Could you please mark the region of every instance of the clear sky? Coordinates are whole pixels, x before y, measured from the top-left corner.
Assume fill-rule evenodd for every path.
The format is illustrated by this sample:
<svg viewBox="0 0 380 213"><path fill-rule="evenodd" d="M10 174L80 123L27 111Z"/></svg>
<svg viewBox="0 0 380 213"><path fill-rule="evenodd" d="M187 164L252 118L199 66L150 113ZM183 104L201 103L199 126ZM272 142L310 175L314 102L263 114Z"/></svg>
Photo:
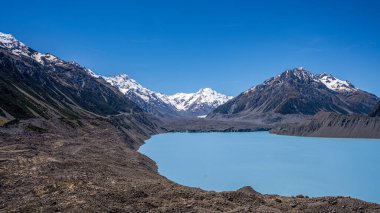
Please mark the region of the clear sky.
<svg viewBox="0 0 380 213"><path fill-rule="evenodd" d="M191 92L203 87L209 87L230 95L235 95L287 69L301 66L316 73L328 72L339 78L350 81L358 87L380 96L380 1L372 0L282 0L243 1L233 0L226 1L220 0L211 1L203 0L175 0L171 1L159 0L146 1L142 0L118 1L74 1L68 0L62 1L17 0L1 2L0 31L11 34L31 47L42 52L49 52L67 60L73 60L102 75L111 76L121 73L126 73L148 88L169 94L177 92Z"/></svg>

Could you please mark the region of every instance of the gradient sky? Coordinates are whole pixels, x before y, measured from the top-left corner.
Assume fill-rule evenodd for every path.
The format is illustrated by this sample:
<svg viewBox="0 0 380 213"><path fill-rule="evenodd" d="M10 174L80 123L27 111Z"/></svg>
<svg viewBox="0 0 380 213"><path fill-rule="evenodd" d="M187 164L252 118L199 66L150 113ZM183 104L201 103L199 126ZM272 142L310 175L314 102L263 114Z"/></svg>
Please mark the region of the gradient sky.
<svg viewBox="0 0 380 213"><path fill-rule="evenodd" d="M177 92L193 92L202 87L209 87L230 95L235 95L287 69L302 66L315 73L328 72L341 79L349 80L358 87L380 96L380 1L350 0L283 0L241 1L235 0L225 1L219 0L211 1L203 0L147 1L141 0L119 1L38 1L38 0L1 1L0 31L12 34L29 46L41 52L49 52L67 60L73 60L102 75L111 76L121 73L126 73L148 88L169 94Z"/></svg>

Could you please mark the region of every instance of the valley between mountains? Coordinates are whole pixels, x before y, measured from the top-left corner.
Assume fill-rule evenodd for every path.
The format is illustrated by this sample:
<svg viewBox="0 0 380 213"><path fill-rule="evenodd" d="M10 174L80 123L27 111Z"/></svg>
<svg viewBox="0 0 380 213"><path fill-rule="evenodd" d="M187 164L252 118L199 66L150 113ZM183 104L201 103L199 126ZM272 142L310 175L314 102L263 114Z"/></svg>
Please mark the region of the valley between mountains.
<svg viewBox="0 0 380 213"><path fill-rule="evenodd" d="M250 187L243 187L237 191L223 192L214 192L179 185L160 175L154 161L136 151L152 135L175 131L248 131L267 130L277 134L282 134L321 137L351 137L380 138L379 97L358 88L348 81L340 80L327 73L315 74L302 67L286 70L280 74L233 97L221 94L209 88L204 88L192 93L180 93L169 95L150 90L124 74L114 77L103 77L76 63L63 60L52 54L43 54L27 46L9 34L0 33L0 212L50 212L54 211L77 212L284 212L380 212L380 205L346 197L329 197L309 198L301 195L293 197L261 194Z"/></svg>

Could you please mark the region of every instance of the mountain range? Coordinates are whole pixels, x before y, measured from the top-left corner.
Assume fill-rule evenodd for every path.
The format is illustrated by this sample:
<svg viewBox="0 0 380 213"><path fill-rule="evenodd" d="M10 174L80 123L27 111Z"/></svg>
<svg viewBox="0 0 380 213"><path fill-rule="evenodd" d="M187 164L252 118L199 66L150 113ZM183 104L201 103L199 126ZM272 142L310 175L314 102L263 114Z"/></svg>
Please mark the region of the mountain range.
<svg viewBox="0 0 380 213"><path fill-rule="evenodd" d="M173 212L187 212L193 209L203 212L286 212L296 211L319 212L329 210L335 212L354 212L358 211L379 212L379 205L345 197L330 197L310 198L300 195L291 197L261 194L250 187L244 187L237 191L213 192L177 184L159 174L157 164L137 151L144 141L155 134L173 131L247 131L269 130L279 134L292 134L308 136L380 137L380 117L350 114L371 112L372 116L379 115L379 106L373 107L378 98L355 87L348 82L339 80L329 75L316 75L302 69L290 70L247 91L232 99L207 88L194 93L167 95L151 91L125 75L110 78L101 76L74 62L65 61L51 54L42 54L28 47L10 35L0 33L0 138L1 184L0 197L1 209L5 212L78 212L150 212L159 210ZM292 125L284 124L266 125L239 120L243 116L262 112L273 113L286 116L297 116L305 122ZM338 113L319 112L311 118L305 117L322 110L330 110ZM217 108L205 118L195 118L206 113ZM313 98L323 102L318 105Z"/></svg>
<svg viewBox="0 0 380 213"><path fill-rule="evenodd" d="M301 67L285 71L279 75L271 78L243 92L236 97L227 96L219 93L209 88L205 88L193 93L179 93L168 95L150 90L125 74L112 77L99 76L89 69L73 62L63 60L49 53L43 54L36 51L27 46L9 34L0 33L0 51L2 75L0 80L2 81L1 88L4 93L0 98L1 104L0 116L8 119L22 117L26 118L35 116L50 117L69 116L73 117L88 116L94 113L101 115L110 115L122 112L137 111L142 111L161 119L205 117L216 120L222 119L241 120L266 116L272 124L280 121L286 115L298 115L297 119L303 116L311 116L321 112L333 112L344 115L357 114L366 114L377 115L379 110L373 109L379 100L377 96L362 90L356 87L348 81L339 79L327 73L315 74ZM294 120L294 116L289 117Z"/></svg>
<svg viewBox="0 0 380 213"><path fill-rule="evenodd" d="M3 123L10 120L17 119L35 118L56 119L75 119L114 115L121 113L142 113L141 109L135 104L127 98L116 88L111 86L104 80L100 78L95 78L91 75L91 71L73 62L67 62L58 58L51 54L41 54L20 42L11 35L0 33L0 88L1 92L0 101L0 117Z"/></svg>
<svg viewBox="0 0 380 213"><path fill-rule="evenodd" d="M369 93L358 88L348 81L340 80L329 74L315 74L300 67L291 70L287 70L281 74L267 80L263 83L251 88L217 108L208 116L209 118L222 117L248 117L253 115L269 113L275 113L285 115L289 114L314 115L321 111L334 112L341 114L351 114L355 113L364 114L368 114L373 108L379 99L376 95Z"/></svg>
<svg viewBox="0 0 380 213"><path fill-rule="evenodd" d="M105 80L117 89L138 106L145 111L161 118L186 117L203 117L222 104L232 98L232 97L221 94L209 88L204 88L194 93L178 93L171 95L167 95L150 90L144 87L134 80L130 78L125 74L114 77L106 77L98 75L89 69L85 68L74 62L65 61L49 53L43 54L32 49L21 42L9 34L0 33L0 47L6 49L14 55L26 58L34 61L45 67L51 67L51 69L60 69L60 66L66 66L81 70L99 81ZM79 81L80 76L79 73L76 77Z"/></svg>
<svg viewBox="0 0 380 213"><path fill-rule="evenodd" d="M125 74L114 77L103 77L107 82L116 87L131 100L144 110L157 116L162 117L176 117L180 116L189 117L194 117L196 116L201 117L205 116L217 107L223 104L233 97L221 94L209 88L204 88L194 93L178 93L171 95L162 94L148 89L144 87L134 80L130 78Z"/></svg>

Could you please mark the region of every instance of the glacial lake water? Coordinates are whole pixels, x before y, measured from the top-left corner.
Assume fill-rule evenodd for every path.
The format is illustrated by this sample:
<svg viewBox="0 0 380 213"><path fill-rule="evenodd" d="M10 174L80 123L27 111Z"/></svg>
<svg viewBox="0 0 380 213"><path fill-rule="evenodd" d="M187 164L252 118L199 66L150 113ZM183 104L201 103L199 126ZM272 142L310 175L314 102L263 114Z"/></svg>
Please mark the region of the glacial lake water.
<svg viewBox="0 0 380 213"><path fill-rule="evenodd" d="M267 132L243 133L170 133L157 135L148 140L139 150L157 163L160 174L182 185L197 187L207 190L220 191L236 190L247 185L252 186L256 191L266 194L277 194L287 196L302 194L312 197L321 196L349 196L371 202L380 203L380 139L347 139L325 138L312 138L274 135Z"/></svg>

